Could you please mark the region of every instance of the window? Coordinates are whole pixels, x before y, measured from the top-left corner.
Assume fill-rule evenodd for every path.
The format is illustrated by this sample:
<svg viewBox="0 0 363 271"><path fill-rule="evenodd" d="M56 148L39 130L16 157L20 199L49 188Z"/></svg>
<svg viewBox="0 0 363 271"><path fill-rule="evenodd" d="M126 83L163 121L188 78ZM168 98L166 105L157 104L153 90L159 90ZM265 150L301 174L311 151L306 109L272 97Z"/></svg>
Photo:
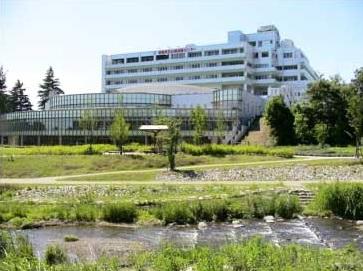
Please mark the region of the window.
<svg viewBox="0 0 363 271"><path fill-rule="evenodd" d="M258 47L262 47L262 41L258 41Z"/></svg>
<svg viewBox="0 0 363 271"><path fill-rule="evenodd" d="M137 73L138 70L136 69L130 69L129 68L128 73Z"/></svg>
<svg viewBox="0 0 363 271"><path fill-rule="evenodd" d="M182 77L176 77L175 80L178 81L184 80L184 78Z"/></svg>
<svg viewBox="0 0 363 271"><path fill-rule="evenodd" d="M124 59L113 59L112 62L112 64L124 64Z"/></svg>
<svg viewBox="0 0 363 271"><path fill-rule="evenodd" d="M176 53L171 55L171 59L178 59L185 58L185 53Z"/></svg>
<svg viewBox="0 0 363 271"><path fill-rule="evenodd" d="M201 57L202 56L202 52L198 51L200 52L190 52L188 53L188 57Z"/></svg>
<svg viewBox="0 0 363 271"><path fill-rule="evenodd" d="M284 68L282 69L287 70L294 70L298 69L298 66L296 65L287 65L282 67Z"/></svg>
<svg viewBox="0 0 363 271"><path fill-rule="evenodd" d="M219 55L219 50L212 50L210 51L206 51L205 50L204 55L207 56Z"/></svg>
<svg viewBox="0 0 363 271"><path fill-rule="evenodd" d="M133 57L131 58L127 58L127 63L134 63L139 62L139 58L137 57Z"/></svg>
<svg viewBox="0 0 363 271"><path fill-rule="evenodd" d="M286 52L288 53L283 53L283 58L292 58L293 57L293 53L291 52Z"/></svg>
<svg viewBox="0 0 363 271"><path fill-rule="evenodd" d="M154 60L154 56L142 56L141 59L142 62L151 61L152 61Z"/></svg>
<svg viewBox="0 0 363 271"><path fill-rule="evenodd" d="M257 80L261 80L270 78L268 76L268 75L256 75L255 78Z"/></svg>
<svg viewBox="0 0 363 271"><path fill-rule="evenodd" d="M269 64L254 64L253 67L256 68L268 68L269 66Z"/></svg>
<svg viewBox="0 0 363 271"><path fill-rule="evenodd" d="M132 80L128 80L128 84L133 84L139 82L135 79L130 79Z"/></svg>
<svg viewBox="0 0 363 271"><path fill-rule="evenodd" d="M234 73L224 73L223 72L222 77L241 77L245 74L242 72L236 72Z"/></svg>
<svg viewBox="0 0 363 271"><path fill-rule="evenodd" d="M269 52L262 52L261 56L264 58L267 57L269 57Z"/></svg>
<svg viewBox="0 0 363 271"><path fill-rule="evenodd" d="M181 65L176 65L178 66L174 66L173 69L175 70L179 70L183 69L183 66Z"/></svg>
<svg viewBox="0 0 363 271"><path fill-rule="evenodd" d="M255 47L256 46L256 42L254 41L252 41L248 43L250 44L250 45Z"/></svg>
<svg viewBox="0 0 363 271"><path fill-rule="evenodd" d="M152 81L152 79L148 78L149 79L145 79L144 82L147 83L151 83Z"/></svg>
<svg viewBox="0 0 363 271"><path fill-rule="evenodd" d="M111 74L111 71L106 71L106 74L109 75Z"/></svg>
<svg viewBox="0 0 363 271"><path fill-rule="evenodd" d="M208 79L216 78L219 76L216 74L208 74L210 75L206 75L207 80Z"/></svg>
<svg viewBox="0 0 363 271"><path fill-rule="evenodd" d="M150 67L148 68L143 68L142 71L145 72L151 72L152 70L152 68Z"/></svg>
<svg viewBox="0 0 363 271"><path fill-rule="evenodd" d="M193 80L199 80L200 78L199 74L198 76L191 76L190 79Z"/></svg>
<svg viewBox="0 0 363 271"><path fill-rule="evenodd" d="M159 78L158 77L157 82L166 82L167 80L167 78Z"/></svg>
<svg viewBox="0 0 363 271"><path fill-rule="evenodd" d="M207 62L206 67L216 67L217 65L217 63L208 63Z"/></svg>
<svg viewBox="0 0 363 271"><path fill-rule="evenodd" d="M297 81L298 79L298 77L296 76L285 76L284 78L283 76L283 81Z"/></svg>
<svg viewBox="0 0 363 271"><path fill-rule="evenodd" d="M191 68L200 68L200 64L198 63L197 64L193 64L192 63Z"/></svg>
<svg viewBox="0 0 363 271"><path fill-rule="evenodd" d="M157 55L156 58L156 60L164 60L169 59L169 55Z"/></svg>
<svg viewBox="0 0 363 271"><path fill-rule="evenodd" d="M258 58L258 52L257 52L253 54L253 58Z"/></svg>
<svg viewBox="0 0 363 271"><path fill-rule="evenodd" d="M240 54L241 53L244 53L244 48L243 47L239 49Z"/></svg>
<svg viewBox="0 0 363 271"><path fill-rule="evenodd" d="M158 71L164 71L168 70L168 68L164 66L165 67L158 67Z"/></svg>
<svg viewBox="0 0 363 271"><path fill-rule="evenodd" d="M240 61L234 61L222 62L222 66L233 65L243 65L244 63L244 61L242 60Z"/></svg>
<svg viewBox="0 0 363 271"><path fill-rule="evenodd" d="M237 48L232 48L234 49L224 49L222 50L222 54L226 55L227 54L236 54L238 52Z"/></svg>

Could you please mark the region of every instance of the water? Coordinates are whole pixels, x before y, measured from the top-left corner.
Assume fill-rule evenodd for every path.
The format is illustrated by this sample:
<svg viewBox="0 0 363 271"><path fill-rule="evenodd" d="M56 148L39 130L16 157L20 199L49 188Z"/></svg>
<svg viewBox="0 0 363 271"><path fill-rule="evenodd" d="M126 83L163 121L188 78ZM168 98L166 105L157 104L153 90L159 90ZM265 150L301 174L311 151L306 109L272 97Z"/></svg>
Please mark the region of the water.
<svg viewBox="0 0 363 271"><path fill-rule="evenodd" d="M290 220L272 223L267 223L261 220L243 220L240 226L225 223L215 224L210 224L204 229L199 229L194 226L183 227L179 226L167 227L123 227L89 226L70 226L41 228L22 231L29 239L33 245L37 255L41 258L47 245L54 243L60 243L64 245L71 258L92 260L104 255L125 257L134 252L151 249L155 249L166 243L171 243L180 247L193 247L197 245L211 246L216 247L226 243L239 241L253 236L260 235L278 245L291 242L324 247L338 248L350 243L356 243L363 251L363 230L358 229L353 223L347 221L314 218L301 220ZM76 242L64 243L64 235L76 235L80 240Z"/></svg>

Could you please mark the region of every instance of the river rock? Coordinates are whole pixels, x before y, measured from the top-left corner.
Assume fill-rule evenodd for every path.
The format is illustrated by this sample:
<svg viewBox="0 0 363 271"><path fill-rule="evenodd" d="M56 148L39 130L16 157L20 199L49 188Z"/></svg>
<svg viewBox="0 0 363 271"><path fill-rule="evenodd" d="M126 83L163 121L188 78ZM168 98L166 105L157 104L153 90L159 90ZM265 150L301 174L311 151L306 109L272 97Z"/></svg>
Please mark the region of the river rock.
<svg viewBox="0 0 363 271"><path fill-rule="evenodd" d="M356 223L356 225L363 225L363 220L357 220Z"/></svg>
<svg viewBox="0 0 363 271"><path fill-rule="evenodd" d="M208 226L206 222L199 222L198 224L198 228L199 230L207 228Z"/></svg>
<svg viewBox="0 0 363 271"><path fill-rule="evenodd" d="M275 220L274 216L266 216L263 218L265 222L270 223L274 223L275 221Z"/></svg>

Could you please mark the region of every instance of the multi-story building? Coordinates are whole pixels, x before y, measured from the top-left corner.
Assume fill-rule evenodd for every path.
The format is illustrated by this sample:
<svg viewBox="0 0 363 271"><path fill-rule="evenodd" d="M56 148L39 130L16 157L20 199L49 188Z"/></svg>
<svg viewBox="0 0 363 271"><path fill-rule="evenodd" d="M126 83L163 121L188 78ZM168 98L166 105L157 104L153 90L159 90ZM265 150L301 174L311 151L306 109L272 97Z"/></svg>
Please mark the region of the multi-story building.
<svg viewBox="0 0 363 271"><path fill-rule="evenodd" d="M116 89L135 84L165 83L172 84L183 84L203 86L221 89L242 89L257 95L268 95L270 88L274 88L276 94L276 88L287 86L292 89L297 99L304 94L308 83L318 78L317 74L311 67L307 58L301 50L295 46L291 40L281 40L278 30L274 25L260 27L254 34L245 34L240 31L233 31L228 33L228 43L200 46L193 44L180 48L102 56L102 92L111 92Z"/></svg>

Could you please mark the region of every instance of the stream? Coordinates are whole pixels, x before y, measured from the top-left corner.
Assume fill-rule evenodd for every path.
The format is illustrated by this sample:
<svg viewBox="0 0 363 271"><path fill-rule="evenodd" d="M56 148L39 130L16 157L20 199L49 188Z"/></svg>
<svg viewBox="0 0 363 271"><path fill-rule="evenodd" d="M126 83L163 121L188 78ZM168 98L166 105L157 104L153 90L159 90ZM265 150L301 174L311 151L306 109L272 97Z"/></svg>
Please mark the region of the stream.
<svg viewBox="0 0 363 271"><path fill-rule="evenodd" d="M103 255L125 257L132 253L145 250L156 249L164 244L173 244L180 247L193 247L197 245L216 247L227 243L239 241L254 236L261 236L278 245L292 242L307 245L336 248L342 247L350 243L354 243L363 251L363 229L348 221L333 219L306 218L302 220L296 219L270 223L259 220L241 220L241 224L219 223L211 223L206 227L200 229L196 226L140 227L89 226L59 226L19 231L28 237L33 246L37 256L42 257L47 245L54 243L59 243L65 246L70 258L74 260L93 260ZM63 237L67 235L76 235L80 241L65 243Z"/></svg>

